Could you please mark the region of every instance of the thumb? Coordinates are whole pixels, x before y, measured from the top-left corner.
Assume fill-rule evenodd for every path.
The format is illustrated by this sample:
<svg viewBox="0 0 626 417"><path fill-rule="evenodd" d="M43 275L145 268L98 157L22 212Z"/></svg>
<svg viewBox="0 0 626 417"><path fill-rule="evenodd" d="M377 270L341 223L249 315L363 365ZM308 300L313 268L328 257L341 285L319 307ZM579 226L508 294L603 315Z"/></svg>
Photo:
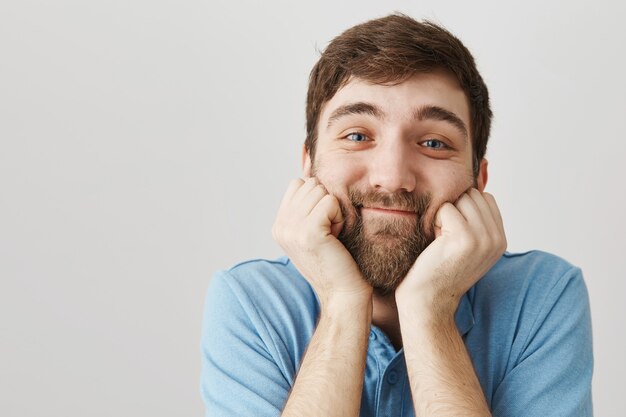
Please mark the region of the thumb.
<svg viewBox="0 0 626 417"><path fill-rule="evenodd" d="M463 224L464 218L458 210L453 204L449 202L444 202L438 210L435 216L434 222L436 237L437 235L437 229L439 235L443 234L451 230L455 230Z"/></svg>
<svg viewBox="0 0 626 417"><path fill-rule="evenodd" d="M331 224L331 234L337 239L340 233L343 228L344 223L343 221L340 223L335 223Z"/></svg>
<svg viewBox="0 0 626 417"><path fill-rule="evenodd" d="M436 213L435 215L434 224L435 228L441 230L443 227L445 214L444 211L449 211L454 206L449 202L444 202L439 208Z"/></svg>
<svg viewBox="0 0 626 417"><path fill-rule="evenodd" d="M335 207L334 206L334 211L329 218L331 222L331 233L336 239L340 233L343 228L345 221L340 205L339 206L338 201Z"/></svg>

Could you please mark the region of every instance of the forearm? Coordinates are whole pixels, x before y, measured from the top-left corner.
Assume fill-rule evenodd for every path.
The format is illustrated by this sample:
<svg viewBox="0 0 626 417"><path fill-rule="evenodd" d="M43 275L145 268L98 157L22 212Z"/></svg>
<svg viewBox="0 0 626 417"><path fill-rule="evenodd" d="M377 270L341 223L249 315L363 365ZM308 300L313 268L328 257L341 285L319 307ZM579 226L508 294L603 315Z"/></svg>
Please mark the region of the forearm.
<svg viewBox="0 0 626 417"><path fill-rule="evenodd" d="M453 313L425 314L415 314L401 316L401 329L407 367L416 416L491 416L490 412L470 358L460 335L456 327Z"/></svg>
<svg viewBox="0 0 626 417"><path fill-rule="evenodd" d="M302 417L311 416L358 416L359 412L372 311L371 296L369 301L349 302L339 302L329 306L323 307L318 324L301 365L292 390L282 414L283 417L294 416Z"/></svg>

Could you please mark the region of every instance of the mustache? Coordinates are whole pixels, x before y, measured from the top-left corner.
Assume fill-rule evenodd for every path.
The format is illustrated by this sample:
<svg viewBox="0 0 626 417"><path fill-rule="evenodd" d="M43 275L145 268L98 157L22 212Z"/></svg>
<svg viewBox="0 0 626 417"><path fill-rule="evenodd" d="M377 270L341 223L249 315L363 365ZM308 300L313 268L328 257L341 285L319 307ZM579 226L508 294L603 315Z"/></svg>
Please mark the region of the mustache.
<svg viewBox="0 0 626 417"><path fill-rule="evenodd" d="M414 212L420 217L427 211L432 199L430 193L417 194L405 191L391 194L368 190L364 191L353 189L348 189L348 197L354 208L358 210L363 207L369 207L371 206L388 208L400 210ZM345 216L345 207L342 207Z"/></svg>

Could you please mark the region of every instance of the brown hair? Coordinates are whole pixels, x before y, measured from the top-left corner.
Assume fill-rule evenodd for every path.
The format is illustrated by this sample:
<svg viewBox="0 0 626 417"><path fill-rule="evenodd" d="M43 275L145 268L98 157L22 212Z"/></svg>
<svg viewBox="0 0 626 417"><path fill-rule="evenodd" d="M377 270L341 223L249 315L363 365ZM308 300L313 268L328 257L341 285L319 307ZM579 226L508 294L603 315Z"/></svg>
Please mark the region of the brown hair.
<svg viewBox="0 0 626 417"><path fill-rule="evenodd" d="M438 69L445 69L454 74L469 100L470 114L470 133L473 143L473 170L476 177L479 167L479 163L485 155L492 115L490 107L487 88L476 67L474 59L467 48L453 35L445 29L429 21L419 22L403 14L395 14L369 21L350 28L331 41L310 73L306 107L306 120L307 136L304 145L314 160L317 135L317 126L323 105L333 97L337 91L353 77L380 84L390 84L401 83L417 73L429 72Z"/></svg>

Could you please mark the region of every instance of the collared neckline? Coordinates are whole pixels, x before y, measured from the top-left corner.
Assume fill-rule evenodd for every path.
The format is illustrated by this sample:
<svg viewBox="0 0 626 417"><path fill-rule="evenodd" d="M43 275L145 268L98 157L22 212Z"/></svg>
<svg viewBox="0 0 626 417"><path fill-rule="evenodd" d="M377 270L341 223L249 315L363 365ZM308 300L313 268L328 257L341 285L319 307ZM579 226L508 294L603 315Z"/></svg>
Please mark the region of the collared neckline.
<svg viewBox="0 0 626 417"><path fill-rule="evenodd" d="M471 300L470 302L469 292L473 291L474 286L468 292L464 294L460 301L459 305L455 314L455 322L459 331L461 336L465 336L475 324L475 320ZM303 280L306 280L299 272L295 266L288 257L285 256L278 259L290 267L301 276ZM315 291L311 288L317 303L318 309L320 304L319 299ZM381 333L385 333L380 330Z"/></svg>
<svg viewBox="0 0 626 417"><path fill-rule="evenodd" d="M461 299L455 315L455 323L459 332L462 337L468 333L475 324L475 317L474 319L472 304L470 300L469 291ZM369 338L370 342L379 339L379 343L391 345L391 342L386 334L376 325L372 324ZM397 353L403 352L402 347Z"/></svg>

